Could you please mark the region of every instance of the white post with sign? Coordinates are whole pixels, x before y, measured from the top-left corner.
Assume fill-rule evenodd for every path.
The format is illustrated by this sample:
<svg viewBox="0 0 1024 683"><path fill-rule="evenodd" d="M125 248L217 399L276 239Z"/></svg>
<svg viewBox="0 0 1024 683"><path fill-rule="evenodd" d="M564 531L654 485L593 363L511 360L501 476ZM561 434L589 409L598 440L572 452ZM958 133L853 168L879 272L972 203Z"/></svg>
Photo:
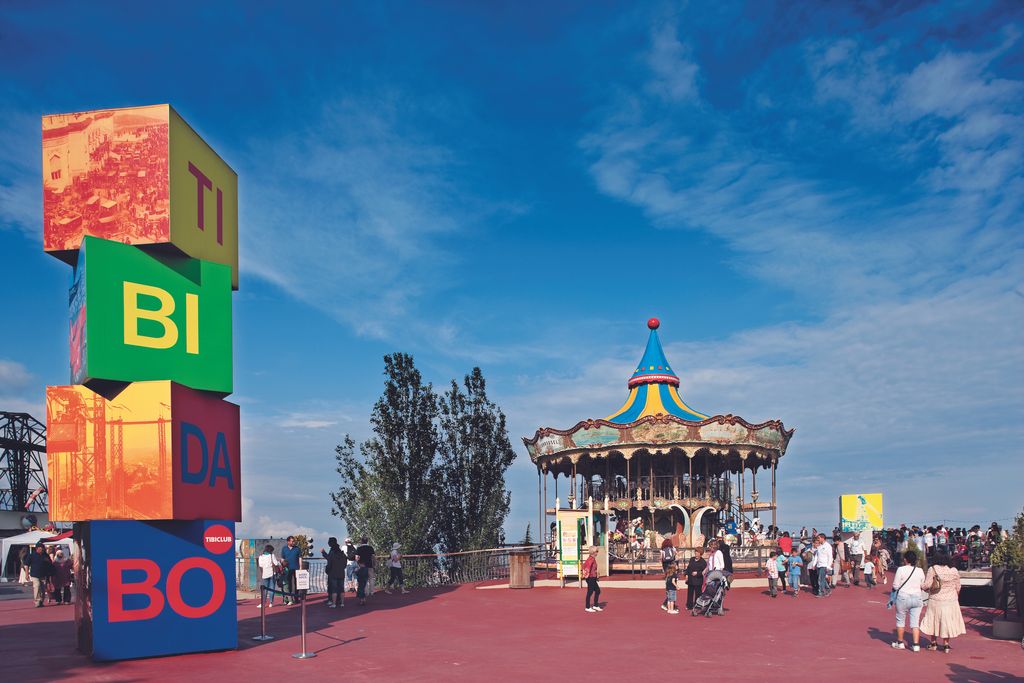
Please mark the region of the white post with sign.
<svg viewBox="0 0 1024 683"><path fill-rule="evenodd" d="M310 571L303 569L295 571L295 587L296 591L303 590L309 591L310 587Z"/></svg>

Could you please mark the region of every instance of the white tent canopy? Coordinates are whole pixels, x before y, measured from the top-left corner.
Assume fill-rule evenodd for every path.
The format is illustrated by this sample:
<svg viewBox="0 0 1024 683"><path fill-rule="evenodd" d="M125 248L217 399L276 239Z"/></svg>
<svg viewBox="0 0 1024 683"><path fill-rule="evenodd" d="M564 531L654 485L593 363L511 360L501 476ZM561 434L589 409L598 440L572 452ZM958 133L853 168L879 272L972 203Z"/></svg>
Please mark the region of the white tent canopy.
<svg viewBox="0 0 1024 683"><path fill-rule="evenodd" d="M0 577L6 582L6 572L9 552L12 547L24 545L32 546L41 541L46 543L48 539L58 535L50 532L38 531L30 531L19 535L0 539ZM72 542L71 538L64 538L56 543L65 546L65 553L71 557Z"/></svg>

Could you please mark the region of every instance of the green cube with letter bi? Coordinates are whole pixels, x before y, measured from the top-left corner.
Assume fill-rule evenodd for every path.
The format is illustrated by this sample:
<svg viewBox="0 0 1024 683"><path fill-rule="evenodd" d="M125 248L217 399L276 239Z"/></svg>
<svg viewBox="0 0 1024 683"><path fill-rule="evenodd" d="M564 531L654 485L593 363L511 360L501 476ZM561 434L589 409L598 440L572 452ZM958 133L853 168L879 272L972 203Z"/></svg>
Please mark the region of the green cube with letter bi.
<svg viewBox="0 0 1024 683"><path fill-rule="evenodd" d="M71 382L84 384L101 393L118 383L152 380L171 380L193 389L229 394L232 390L232 274L230 266L186 257L151 254L134 246L87 236L83 240L69 297L70 311Z"/></svg>

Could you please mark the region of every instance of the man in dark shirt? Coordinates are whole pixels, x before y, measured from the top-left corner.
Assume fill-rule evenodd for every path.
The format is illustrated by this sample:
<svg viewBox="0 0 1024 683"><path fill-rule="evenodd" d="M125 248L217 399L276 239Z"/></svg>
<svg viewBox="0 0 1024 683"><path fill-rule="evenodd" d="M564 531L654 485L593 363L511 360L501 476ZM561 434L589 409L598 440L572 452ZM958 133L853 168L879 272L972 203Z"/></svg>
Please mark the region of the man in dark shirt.
<svg viewBox="0 0 1024 683"><path fill-rule="evenodd" d="M694 549L694 556L690 559L685 571L687 588L687 609L692 610L696 601L700 594L702 589L707 563L703 558L703 548L698 547Z"/></svg>
<svg viewBox="0 0 1024 683"><path fill-rule="evenodd" d="M284 572L282 589L286 594L283 601L286 605L295 603L295 572L299 570L301 551L297 544L294 536L289 536L286 540L286 545L281 551L281 556L284 567Z"/></svg>
<svg viewBox="0 0 1024 683"><path fill-rule="evenodd" d="M35 547L33 552L27 558L30 578L33 590L33 598L36 607L42 607L47 579L52 575L52 563L42 543L38 543Z"/></svg>
<svg viewBox="0 0 1024 683"><path fill-rule="evenodd" d="M372 596L374 588L374 567L375 551L368 541L368 537L364 536L360 539L360 544L356 549L356 554L357 560L360 566L366 568L366 581L365 596L368 597Z"/></svg>

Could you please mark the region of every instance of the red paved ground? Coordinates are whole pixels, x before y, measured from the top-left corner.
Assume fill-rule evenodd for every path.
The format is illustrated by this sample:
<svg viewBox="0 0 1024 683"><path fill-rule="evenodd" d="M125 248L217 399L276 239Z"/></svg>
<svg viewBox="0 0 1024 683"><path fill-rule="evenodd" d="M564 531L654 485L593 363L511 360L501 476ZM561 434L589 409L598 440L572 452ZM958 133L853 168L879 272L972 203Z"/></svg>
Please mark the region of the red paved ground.
<svg viewBox="0 0 1024 683"><path fill-rule="evenodd" d="M884 609L885 592L840 588L832 598L819 600L804 594L772 600L756 589L733 589L727 600L728 614L716 619L664 614L659 608L661 593L652 590L606 589L604 613L583 612L583 593L577 589L481 590L466 586L444 591L420 591L404 596L376 595L370 608L360 610L351 600L344 609L327 609L319 596L309 605L309 646L319 657L301 662L289 656L298 651L298 608L275 607L267 623L278 640L260 644L249 639L258 629L258 610L252 600L239 602L240 647L239 651L95 665L74 651L70 607L33 608L29 600L0 601L0 657L5 681L75 680L144 681L186 679L191 683L291 679L296 676L345 680L394 680L579 679L589 670L595 679L699 676L707 680L802 681L1001 681L1024 680L1024 653L1018 643L987 639L992 612L968 609L969 634L956 640L952 654L890 650L893 613Z"/></svg>

